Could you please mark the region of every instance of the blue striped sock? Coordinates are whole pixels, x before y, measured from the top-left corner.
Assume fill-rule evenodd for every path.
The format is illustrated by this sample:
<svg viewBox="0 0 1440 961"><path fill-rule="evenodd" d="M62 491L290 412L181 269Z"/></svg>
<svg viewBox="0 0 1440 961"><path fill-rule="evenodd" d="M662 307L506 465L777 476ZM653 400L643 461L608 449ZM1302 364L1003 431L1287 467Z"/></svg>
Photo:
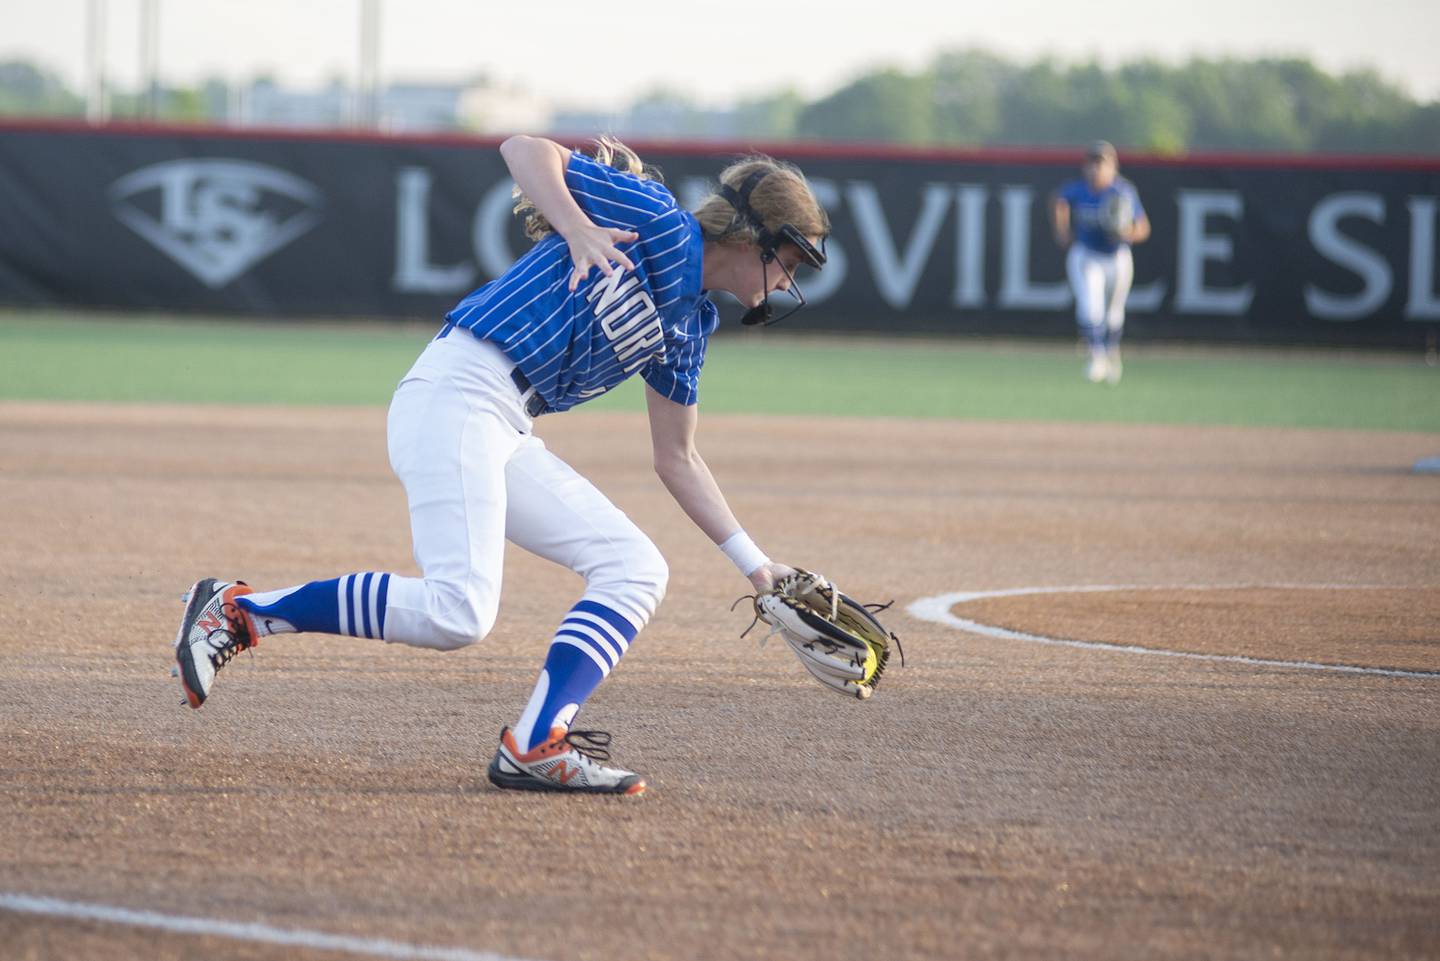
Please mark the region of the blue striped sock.
<svg viewBox="0 0 1440 961"><path fill-rule="evenodd" d="M1103 352L1106 348L1107 330L1103 324L1085 326L1084 330L1092 352Z"/></svg>
<svg viewBox="0 0 1440 961"><path fill-rule="evenodd" d="M581 600L571 610L557 631L531 698L514 731L517 746L523 753L546 739L555 726L568 728L579 708L616 665L638 632L638 628L617 611L595 601Z"/></svg>
<svg viewBox="0 0 1440 961"><path fill-rule="evenodd" d="M237 603L251 613L258 632L262 635L295 631L346 635L383 639L390 573L363 572L278 591L252 593L239 598Z"/></svg>

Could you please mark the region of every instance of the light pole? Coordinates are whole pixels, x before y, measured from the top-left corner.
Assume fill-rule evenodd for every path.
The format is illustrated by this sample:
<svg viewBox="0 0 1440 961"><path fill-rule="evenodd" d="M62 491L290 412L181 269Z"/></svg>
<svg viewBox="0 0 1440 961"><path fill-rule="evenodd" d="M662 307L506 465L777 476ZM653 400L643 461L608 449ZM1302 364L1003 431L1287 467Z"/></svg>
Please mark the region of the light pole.
<svg viewBox="0 0 1440 961"><path fill-rule="evenodd" d="M86 119L92 123L102 123L108 120L110 115L109 92L107 86L105 63L105 44L106 34L105 19L106 7L105 0L87 0L86 60L87 78L86 87Z"/></svg>
<svg viewBox="0 0 1440 961"><path fill-rule="evenodd" d="M380 119L379 58L379 39L381 11L380 0L360 0L359 31L359 57L357 77L356 106L354 112L356 126L377 127Z"/></svg>
<svg viewBox="0 0 1440 961"><path fill-rule="evenodd" d="M152 121L158 118L159 109L158 44L159 16L159 0L142 0L140 11L140 61L143 89L143 116Z"/></svg>

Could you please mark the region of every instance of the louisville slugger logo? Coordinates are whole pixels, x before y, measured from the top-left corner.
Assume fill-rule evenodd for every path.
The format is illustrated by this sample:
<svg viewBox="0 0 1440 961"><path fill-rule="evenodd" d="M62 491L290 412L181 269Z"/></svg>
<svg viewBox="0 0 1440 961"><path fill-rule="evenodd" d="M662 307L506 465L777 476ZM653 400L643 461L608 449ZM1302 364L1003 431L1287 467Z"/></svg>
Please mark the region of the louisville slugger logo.
<svg viewBox="0 0 1440 961"><path fill-rule="evenodd" d="M324 197L314 185L285 171L245 160L178 160L140 168L114 182L108 190L115 217L211 288L223 287L258 262L315 226Z"/></svg>

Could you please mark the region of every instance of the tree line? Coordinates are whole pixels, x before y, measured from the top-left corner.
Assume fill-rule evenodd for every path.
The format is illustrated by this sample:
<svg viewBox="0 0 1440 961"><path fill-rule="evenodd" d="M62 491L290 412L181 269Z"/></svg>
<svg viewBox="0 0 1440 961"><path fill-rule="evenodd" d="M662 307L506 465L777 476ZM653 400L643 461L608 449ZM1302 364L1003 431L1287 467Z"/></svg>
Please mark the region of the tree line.
<svg viewBox="0 0 1440 961"><path fill-rule="evenodd" d="M1160 153L1206 150L1249 150L1293 152L1440 153L1440 101L1418 102L1403 89L1368 70L1333 75L1300 58L1193 59L1181 65L1139 60L1108 69L1096 63L1062 63L1048 58L1023 64L982 50L964 50L939 55L924 69L912 72L890 69L871 72L810 103L789 92L739 105L755 133L774 137L892 143L922 146L1020 146L1071 145L1102 137L1120 146Z"/></svg>
<svg viewBox="0 0 1440 961"><path fill-rule="evenodd" d="M1165 154L1201 150L1440 154L1440 101L1419 102L1401 87L1369 69L1332 74L1302 58L1196 59L1177 64L1142 59L1112 67L1047 59L1022 62L977 49L943 52L921 70L875 69L812 101L791 89L741 101L729 110L705 109L674 91L654 91L614 116L613 132L626 134L628 118L647 116L651 134L657 114L676 136L720 136L772 141L800 139L930 146L1070 146L1096 138L1109 139L1121 147ZM54 73L23 61L0 62L0 115L79 116L85 105ZM224 91L213 81L197 89L166 88L158 99L160 120L223 122ZM142 98L121 93L111 99L115 117L139 116Z"/></svg>

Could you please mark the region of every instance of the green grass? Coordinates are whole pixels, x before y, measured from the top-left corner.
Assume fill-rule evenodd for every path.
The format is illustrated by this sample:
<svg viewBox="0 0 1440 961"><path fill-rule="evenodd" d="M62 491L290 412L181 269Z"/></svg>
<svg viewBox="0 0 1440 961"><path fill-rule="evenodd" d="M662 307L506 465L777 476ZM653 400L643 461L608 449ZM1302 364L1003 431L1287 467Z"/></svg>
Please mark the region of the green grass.
<svg viewBox="0 0 1440 961"><path fill-rule="evenodd" d="M1087 384L1074 345L969 341L849 339L769 333L720 336L712 344L701 388L706 412L784 412L823 415L1317 427L1440 431L1440 372L1416 354L1146 347L1128 348L1124 383L1116 388ZM436 327L369 324L255 323L211 319L101 318L63 313L0 313L0 399L189 403L382 404ZM643 410L643 392L638 379L581 409Z"/></svg>

